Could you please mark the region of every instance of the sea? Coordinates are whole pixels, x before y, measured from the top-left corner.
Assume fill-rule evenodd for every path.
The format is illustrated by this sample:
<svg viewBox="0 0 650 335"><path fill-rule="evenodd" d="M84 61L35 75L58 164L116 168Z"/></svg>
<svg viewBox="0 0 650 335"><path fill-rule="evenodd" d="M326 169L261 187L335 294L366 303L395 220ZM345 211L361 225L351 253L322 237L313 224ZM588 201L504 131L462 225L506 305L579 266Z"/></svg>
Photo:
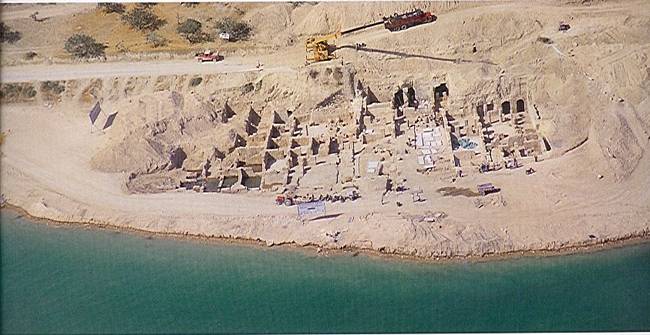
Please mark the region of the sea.
<svg viewBox="0 0 650 335"><path fill-rule="evenodd" d="M4 209L0 212L1 262L1 333L348 333L425 332L650 331L650 244L646 243L571 255L510 258L503 260L432 263L350 254L323 255L291 248L268 248L220 242L210 243L153 237L147 235L71 226L51 225L33 222L16 212Z"/></svg>

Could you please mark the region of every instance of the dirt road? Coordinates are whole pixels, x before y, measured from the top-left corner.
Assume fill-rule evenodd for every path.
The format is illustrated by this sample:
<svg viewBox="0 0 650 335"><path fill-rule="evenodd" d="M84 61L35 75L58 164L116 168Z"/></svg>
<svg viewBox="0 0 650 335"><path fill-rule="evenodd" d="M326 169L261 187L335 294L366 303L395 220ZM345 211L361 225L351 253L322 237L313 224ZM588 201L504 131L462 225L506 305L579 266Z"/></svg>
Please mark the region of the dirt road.
<svg viewBox="0 0 650 335"><path fill-rule="evenodd" d="M109 77L161 75L194 74L227 73L256 71L279 72L287 72L294 71L287 67L267 67L257 68L257 64L243 64L233 60L227 60L216 63L199 63L193 60L169 61L127 62L108 62L98 63L43 65L34 65L3 67L0 77L1 82L6 83L53 80L65 80Z"/></svg>

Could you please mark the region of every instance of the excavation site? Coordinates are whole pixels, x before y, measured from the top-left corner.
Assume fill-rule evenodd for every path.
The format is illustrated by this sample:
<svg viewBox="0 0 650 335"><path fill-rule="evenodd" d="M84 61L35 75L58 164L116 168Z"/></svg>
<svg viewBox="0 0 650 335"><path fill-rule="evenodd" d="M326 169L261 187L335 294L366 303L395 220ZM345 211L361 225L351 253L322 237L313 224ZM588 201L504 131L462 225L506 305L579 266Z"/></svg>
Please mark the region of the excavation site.
<svg viewBox="0 0 650 335"><path fill-rule="evenodd" d="M129 26L105 6L38 5L40 14L31 18L29 4L3 9L2 24L21 33L19 40L2 43L1 124L2 202L38 218L168 235L248 241L268 245L309 246L324 254L331 250L363 251L429 259L464 258L576 250L620 241L647 239L650 228L650 159L646 151L650 142L650 60L650 12L645 1L543 1L531 3L503 2L239 3L159 4L147 9L166 21L154 32L167 43L157 47L148 33ZM97 58L72 53L68 37L84 33L103 45ZM247 37L233 37L240 31L216 28L226 17L250 26ZM199 32L187 32L189 19L199 23ZM125 15L138 6L126 4Z"/></svg>

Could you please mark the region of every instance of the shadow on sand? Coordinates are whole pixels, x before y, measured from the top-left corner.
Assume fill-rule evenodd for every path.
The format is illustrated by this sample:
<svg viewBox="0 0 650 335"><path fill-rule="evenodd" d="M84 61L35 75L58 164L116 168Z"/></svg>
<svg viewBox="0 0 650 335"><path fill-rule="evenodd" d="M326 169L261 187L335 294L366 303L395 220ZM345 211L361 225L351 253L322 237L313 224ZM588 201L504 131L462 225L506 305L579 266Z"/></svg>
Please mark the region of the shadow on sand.
<svg viewBox="0 0 650 335"><path fill-rule="evenodd" d="M337 213L335 214L330 214L319 216L309 219L309 221L314 221L326 219L334 218L338 217L342 215L342 213Z"/></svg>
<svg viewBox="0 0 650 335"><path fill-rule="evenodd" d="M480 60L469 60L457 58L458 59L439 57L424 55L412 54L401 52L386 50L364 47L357 47L349 45L344 45L337 48L338 49L345 49L343 48L355 49L358 51L366 52L379 53L397 56L407 58L418 58L431 60L448 62L457 63L482 63L492 65L498 65L490 61Z"/></svg>

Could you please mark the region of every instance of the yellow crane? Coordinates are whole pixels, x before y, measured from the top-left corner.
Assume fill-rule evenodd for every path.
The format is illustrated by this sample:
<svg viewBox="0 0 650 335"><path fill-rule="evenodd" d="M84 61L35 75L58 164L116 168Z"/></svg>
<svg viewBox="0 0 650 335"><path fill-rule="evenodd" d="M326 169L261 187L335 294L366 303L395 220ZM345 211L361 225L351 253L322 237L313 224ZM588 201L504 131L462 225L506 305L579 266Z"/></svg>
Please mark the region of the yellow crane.
<svg viewBox="0 0 650 335"><path fill-rule="evenodd" d="M339 29L335 32L327 35L319 36L315 36L309 37L306 41L306 61L308 64L316 62L331 60L337 57L333 52L335 51L336 47L334 44L330 44L328 41L336 39L341 36L341 30Z"/></svg>
<svg viewBox="0 0 650 335"><path fill-rule="evenodd" d="M341 37L343 35L374 26L384 24L384 20L380 21L357 27L343 31L339 28L336 32L320 36L312 36L307 39L305 46L307 55L306 56L306 62L309 64L317 62L331 60L336 58L334 52L337 46L329 42Z"/></svg>

